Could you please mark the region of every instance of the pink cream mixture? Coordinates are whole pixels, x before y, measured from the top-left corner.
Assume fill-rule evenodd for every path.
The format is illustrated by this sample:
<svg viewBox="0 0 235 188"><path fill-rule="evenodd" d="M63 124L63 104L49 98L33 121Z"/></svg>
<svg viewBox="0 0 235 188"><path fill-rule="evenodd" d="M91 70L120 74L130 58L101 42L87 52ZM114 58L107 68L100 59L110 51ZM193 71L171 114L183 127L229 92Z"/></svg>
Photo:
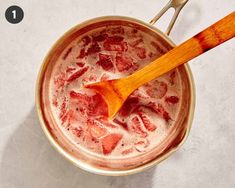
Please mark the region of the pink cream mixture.
<svg viewBox="0 0 235 188"><path fill-rule="evenodd" d="M70 141L77 145L80 150L85 150L95 155L100 155L104 157L113 157L136 156L146 152L159 145L165 138L171 126L173 126L180 109L182 88L178 71L174 70L144 85L134 92L128 99L120 111L113 120L108 120L106 116L107 112L106 105L100 96L91 90L82 88L83 85L104 80L119 78L126 76L143 67L150 62L164 53L162 49L154 38L144 32L125 26L119 27L115 26L103 27L80 36L65 49L57 61L56 66L52 73L52 79L50 83L50 99L54 117L60 128Z"/></svg>

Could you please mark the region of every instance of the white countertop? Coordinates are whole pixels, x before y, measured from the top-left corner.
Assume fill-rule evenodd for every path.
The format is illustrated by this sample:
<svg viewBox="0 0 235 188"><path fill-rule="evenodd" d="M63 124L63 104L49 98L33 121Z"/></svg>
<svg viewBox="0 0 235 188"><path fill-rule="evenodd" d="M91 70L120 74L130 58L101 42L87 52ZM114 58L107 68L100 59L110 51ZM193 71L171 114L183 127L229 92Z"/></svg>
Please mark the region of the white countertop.
<svg viewBox="0 0 235 188"><path fill-rule="evenodd" d="M211 188L218 187L229 188L235 187L235 81L235 39L226 43L190 62L196 85L196 104L195 115L191 132L185 144L172 156L157 166L145 172L125 177L107 177L90 174L79 169L68 162L54 150L41 130L34 108L34 93L36 76L44 56L52 45L63 33L76 24L91 18L106 15L123 15L138 18L144 21L148 21L166 4L167 0L120 0L116 1L106 0L88 0L84 1L74 0L13 0L0 0L0 7L0 132L0 188L110 188L139 188L178 187L182 188L201 187ZM184 8L172 32L171 37L176 43L180 43L221 18L235 9L235 0L190 0ZM22 22L16 25L9 24L5 19L4 14L6 8L12 4L16 4L24 8L25 16ZM160 28L165 28L169 15L161 20Z"/></svg>

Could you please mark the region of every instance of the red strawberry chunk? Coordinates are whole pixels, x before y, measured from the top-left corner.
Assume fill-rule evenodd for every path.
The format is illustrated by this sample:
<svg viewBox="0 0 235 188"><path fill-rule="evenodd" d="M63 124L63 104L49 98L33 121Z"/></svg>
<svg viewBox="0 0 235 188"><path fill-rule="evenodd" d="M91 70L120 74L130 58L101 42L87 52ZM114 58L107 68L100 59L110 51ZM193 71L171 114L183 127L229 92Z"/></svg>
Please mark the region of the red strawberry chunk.
<svg viewBox="0 0 235 188"><path fill-rule="evenodd" d="M78 93L74 91L71 91L70 93L70 97L74 99L76 99L87 102L88 100L89 102L90 98L84 94Z"/></svg>
<svg viewBox="0 0 235 188"><path fill-rule="evenodd" d="M107 34L99 34L101 35L93 36L93 42L101 42L105 40L108 36Z"/></svg>
<svg viewBox="0 0 235 188"><path fill-rule="evenodd" d="M84 36L82 39L83 45L86 46L91 42L91 38L88 36Z"/></svg>
<svg viewBox="0 0 235 188"><path fill-rule="evenodd" d="M60 111L59 118L61 118L65 115L66 111L66 104L67 106L66 102L66 98L64 98L62 103L60 107Z"/></svg>
<svg viewBox="0 0 235 188"><path fill-rule="evenodd" d="M85 67L77 71L73 74L66 80L69 82L71 82L82 76L88 69L90 67L86 66L88 67Z"/></svg>
<svg viewBox="0 0 235 188"><path fill-rule="evenodd" d="M134 116L131 120L132 126L132 130L133 128L134 132L138 134L142 137L147 137L148 134L142 129L141 122L139 118L137 117L139 116Z"/></svg>
<svg viewBox="0 0 235 188"><path fill-rule="evenodd" d="M142 38L138 38L140 39L135 40L131 42L130 41L130 46L135 47L142 43L143 43L143 39Z"/></svg>
<svg viewBox="0 0 235 188"><path fill-rule="evenodd" d="M148 106L152 111L157 113L159 115L164 119L165 119L166 122L170 122L168 121L171 120L171 118L169 114L163 107L161 104L156 104L152 102L151 101L148 105Z"/></svg>
<svg viewBox="0 0 235 188"><path fill-rule="evenodd" d="M61 119L62 126L68 119L68 113L66 111L63 116L61 112L61 115L60 113Z"/></svg>
<svg viewBox="0 0 235 188"><path fill-rule="evenodd" d="M53 104L56 108L58 105L58 103L56 95L55 97L53 97L52 105Z"/></svg>
<svg viewBox="0 0 235 188"><path fill-rule="evenodd" d="M69 109L68 111L67 109L65 113L61 118L62 125L63 124L66 122L67 122L67 126L70 126L71 122L75 120L76 120L76 118L73 110Z"/></svg>
<svg viewBox="0 0 235 188"><path fill-rule="evenodd" d="M66 80L65 75L64 73L57 75L54 79L54 83L56 87L57 89L58 87L58 89L63 87L65 83Z"/></svg>
<svg viewBox="0 0 235 188"><path fill-rule="evenodd" d="M127 123L120 120L116 118L112 121L115 123L121 126L123 129L128 130L128 126Z"/></svg>
<svg viewBox="0 0 235 188"><path fill-rule="evenodd" d="M105 54L101 54L100 52L99 57L99 62L98 60L96 64L100 65L103 69L107 71L113 68L113 64L110 57L112 56L110 56Z"/></svg>
<svg viewBox="0 0 235 188"><path fill-rule="evenodd" d="M82 62L77 62L76 64L80 67L84 67L85 64Z"/></svg>
<svg viewBox="0 0 235 188"><path fill-rule="evenodd" d="M128 70L132 67L133 63L133 59L132 58L119 53L118 53L116 57L116 66L119 72L127 71Z"/></svg>
<svg viewBox="0 0 235 188"><path fill-rule="evenodd" d="M151 52L149 52L148 55L149 58L151 58L155 55Z"/></svg>
<svg viewBox="0 0 235 188"><path fill-rule="evenodd" d="M88 115L92 116L96 116L101 115L107 117L108 115L108 110L107 103L106 103L101 95L97 93L93 97L92 95L91 101L88 106Z"/></svg>
<svg viewBox="0 0 235 188"><path fill-rule="evenodd" d="M66 104L66 99L64 96L63 100L62 104L61 104L59 109L60 109L59 119L60 118L61 118L65 115L66 111L67 103Z"/></svg>
<svg viewBox="0 0 235 188"><path fill-rule="evenodd" d="M90 116L103 116L107 117L108 115L108 108L106 103L101 95L97 93L94 95L90 97L85 95L85 94L78 93L74 91L71 91L70 93L70 97L74 99L78 100L78 104L81 108L86 109L86 113Z"/></svg>
<svg viewBox="0 0 235 188"><path fill-rule="evenodd" d="M80 51L80 53L77 57L77 59L80 58L84 58L87 54L84 48L83 47Z"/></svg>
<svg viewBox="0 0 235 188"><path fill-rule="evenodd" d="M124 34L124 28L120 26L116 27L113 27L108 30L113 34Z"/></svg>
<svg viewBox="0 0 235 188"><path fill-rule="evenodd" d="M76 127L72 129L72 133L76 136L79 137L81 137L84 131L83 131L82 127Z"/></svg>
<svg viewBox="0 0 235 188"><path fill-rule="evenodd" d="M167 84L164 82L156 80L155 80L151 82L146 85L147 87L146 93L151 97L153 98L157 98L159 99L165 96L165 95L167 91Z"/></svg>
<svg viewBox="0 0 235 188"><path fill-rule="evenodd" d="M131 32L134 34L135 34L139 31L135 28L133 28Z"/></svg>
<svg viewBox="0 0 235 188"><path fill-rule="evenodd" d="M178 103L179 99L177 96L168 96L170 97L166 97L165 100L167 103L175 104Z"/></svg>
<svg viewBox="0 0 235 188"><path fill-rule="evenodd" d="M66 59L71 52L72 51L72 47L70 47L66 52L63 57L64 60L66 60Z"/></svg>
<svg viewBox="0 0 235 188"><path fill-rule="evenodd" d="M67 74L68 73L72 73L75 69L76 71L76 68L72 68L70 67L66 69Z"/></svg>
<svg viewBox="0 0 235 188"><path fill-rule="evenodd" d="M156 126L150 122L149 118L148 117L144 112L140 111L138 113L144 125L147 130L153 132L156 128Z"/></svg>
<svg viewBox="0 0 235 188"><path fill-rule="evenodd" d="M96 42L92 43L92 44L90 48L88 48L87 53L88 54L93 54L101 51L101 49L98 43Z"/></svg>
<svg viewBox="0 0 235 188"><path fill-rule="evenodd" d="M145 49L140 47L136 47L135 50L137 54L137 56L141 59L147 58L146 57L146 50Z"/></svg>
<svg viewBox="0 0 235 188"><path fill-rule="evenodd" d="M117 51L122 52L120 51L124 52L122 51L127 51L128 47L126 42L120 41L122 42L113 42L105 41L104 44L104 49L108 51Z"/></svg>
<svg viewBox="0 0 235 188"><path fill-rule="evenodd" d="M132 112L137 108L139 103L139 99L136 97L131 97L127 99L122 107L119 112L119 114L125 117L131 114L131 112Z"/></svg>
<svg viewBox="0 0 235 188"><path fill-rule="evenodd" d="M106 41L106 42L113 43L117 43L122 41L125 39L121 36L110 36L112 37L108 37Z"/></svg>
<svg viewBox="0 0 235 188"><path fill-rule="evenodd" d="M103 152L105 155L109 154L114 150L121 139L122 137L122 135L120 134L112 133L114 134L110 134L106 136L102 139L102 146Z"/></svg>

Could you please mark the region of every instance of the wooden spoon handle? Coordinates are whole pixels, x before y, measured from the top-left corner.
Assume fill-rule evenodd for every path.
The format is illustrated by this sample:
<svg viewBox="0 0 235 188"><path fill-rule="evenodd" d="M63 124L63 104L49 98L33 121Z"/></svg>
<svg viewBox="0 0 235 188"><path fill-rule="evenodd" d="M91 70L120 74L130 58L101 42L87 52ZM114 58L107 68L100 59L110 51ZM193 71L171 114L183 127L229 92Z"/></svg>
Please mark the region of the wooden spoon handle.
<svg viewBox="0 0 235 188"><path fill-rule="evenodd" d="M126 83L129 86L124 89L132 91L147 82L159 76L180 65L207 51L228 40L235 36L235 11L230 14L193 37L173 49L166 54L157 59L142 69L129 76L125 78Z"/></svg>

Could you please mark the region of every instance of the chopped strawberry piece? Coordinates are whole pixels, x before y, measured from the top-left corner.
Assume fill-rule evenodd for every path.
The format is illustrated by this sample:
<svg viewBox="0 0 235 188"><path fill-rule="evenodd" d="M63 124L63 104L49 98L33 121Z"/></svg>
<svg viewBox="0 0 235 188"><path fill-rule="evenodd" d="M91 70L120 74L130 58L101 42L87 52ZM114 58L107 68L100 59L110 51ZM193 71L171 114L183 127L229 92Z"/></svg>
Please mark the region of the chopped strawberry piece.
<svg viewBox="0 0 235 188"><path fill-rule="evenodd" d="M63 57L64 61L66 59L71 52L72 51L72 47L70 47L66 52Z"/></svg>
<svg viewBox="0 0 235 188"><path fill-rule="evenodd" d="M84 58L87 54L84 48L83 47L80 51L80 53L77 57L77 59L80 58Z"/></svg>
<svg viewBox="0 0 235 188"><path fill-rule="evenodd" d="M86 46L91 42L91 38L88 36L84 36L82 39L83 45Z"/></svg>
<svg viewBox="0 0 235 188"><path fill-rule="evenodd" d="M76 118L73 110L69 109L70 110L66 110L65 114L61 117L61 120L62 124L66 124L64 123L67 122L67 126L70 126L71 122L75 120L76 120Z"/></svg>
<svg viewBox="0 0 235 188"><path fill-rule="evenodd" d="M78 104L86 109L86 113L90 116L99 116L101 115L107 117L108 115L108 108L106 103L101 95L97 93L94 95L90 97L85 95L85 94L78 93L74 91L71 91L70 93L70 97L79 101L79 103Z"/></svg>
<svg viewBox="0 0 235 188"><path fill-rule="evenodd" d="M76 127L72 129L72 133L76 136L79 137L81 137L84 131L83 131L82 127Z"/></svg>
<svg viewBox="0 0 235 188"><path fill-rule="evenodd" d="M108 36L107 34L99 34L101 35L93 36L93 42L101 42L105 40Z"/></svg>
<svg viewBox="0 0 235 188"><path fill-rule="evenodd" d="M152 52L149 52L148 55L149 58L153 58L155 55L155 60L158 56L156 56L157 55Z"/></svg>
<svg viewBox="0 0 235 188"><path fill-rule="evenodd" d="M116 57L116 66L119 72L127 71L128 70L132 67L133 63L133 59L132 58L119 53L118 53Z"/></svg>
<svg viewBox="0 0 235 188"><path fill-rule="evenodd" d="M88 69L90 67L86 66L88 67L85 67L77 71L73 74L66 80L69 82L71 82L82 76Z"/></svg>
<svg viewBox="0 0 235 188"><path fill-rule="evenodd" d="M58 106L57 97L54 97L52 103L56 108Z"/></svg>
<svg viewBox="0 0 235 188"><path fill-rule="evenodd" d="M142 38L138 38L140 39L135 40L131 42L130 41L130 46L135 47L142 43L143 43L143 39Z"/></svg>
<svg viewBox="0 0 235 188"><path fill-rule="evenodd" d="M141 64L135 63L133 63L132 70L133 71L137 71L139 69L140 65Z"/></svg>
<svg viewBox="0 0 235 188"><path fill-rule="evenodd" d="M168 96L170 97L166 97L165 100L167 103L175 104L178 103L179 99L177 96Z"/></svg>
<svg viewBox="0 0 235 188"><path fill-rule="evenodd" d="M84 101L88 101L91 99L89 97L84 94L78 93L74 91L71 91L70 93L70 97L74 99L76 99Z"/></svg>
<svg viewBox="0 0 235 188"><path fill-rule="evenodd" d="M165 96L165 95L167 91L167 84L164 82L156 80L155 80L151 82L146 85L147 87L146 93L151 97L153 98L157 98L159 99Z"/></svg>
<svg viewBox="0 0 235 188"><path fill-rule="evenodd" d="M106 41L110 43L117 43L122 41L125 39L121 36L110 36L112 37L108 37Z"/></svg>
<svg viewBox="0 0 235 188"><path fill-rule="evenodd" d="M67 73L71 73L75 70L77 69L75 68L67 68L66 71Z"/></svg>
<svg viewBox="0 0 235 188"><path fill-rule="evenodd" d="M110 57L112 56L110 56L105 54L101 54L100 52L99 57L99 62L98 60L96 64L100 65L103 69L107 71L113 68L113 64Z"/></svg>
<svg viewBox="0 0 235 188"><path fill-rule="evenodd" d="M144 125L147 130L153 132L156 128L156 126L152 123L150 121L148 117L144 112L140 111L138 113Z"/></svg>
<svg viewBox="0 0 235 188"><path fill-rule="evenodd" d="M129 97L125 102L123 106L122 107L119 112L120 114L121 115L125 117L131 114L131 112L132 112L137 108L139 103L139 99L136 97Z"/></svg>
<svg viewBox="0 0 235 188"><path fill-rule="evenodd" d="M68 113L66 111L63 116L61 112L60 114L61 118L61 122L63 126L64 124L68 119Z"/></svg>
<svg viewBox="0 0 235 188"><path fill-rule="evenodd" d="M109 154L114 150L121 139L122 137L122 135L120 134L112 133L114 134L110 134L106 136L102 139L102 146L103 152L105 155Z"/></svg>
<svg viewBox="0 0 235 188"><path fill-rule="evenodd" d="M113 27L108 30L113 34L124 34L124 28L120 26L116 27Z"/></svg>
<svg viewBox="0 0 235 188"><path fill-rule="evenodd" d="M133 148L129 148L129 149L124 150L120 153L122 153L122 155L126 155L132 152L133 152Z"/></svg>
<svg viewBox="0 0 235 188"><path fill-rule="evenodd" d="M133 28L131 32L134 34L135 34L139 31L138 30L134 28L134 30Z"/></svg>
<svg viewBox="0 0 235 188"><path fill-rule="evenodd" d="M166 122L170 122L168 121L171 120L171 118L169 114L163 107L161 104L156 104L152 102L150 102L147 107L151 109L152 111L157 113L159 115L164 119L165 119Z"/></svg>
<svg viewBox="0 0 235 188"><path fill-rule="evenodd" d="M141 126L141 122L138 117L139 116L134 116L131 120L132 126L132 130L133 128L134 132L138 134L142 137L147 137L148 134L143 130Z"/></svg>
<svg viewBox="0 0 235 188"><path fill-rule="evenodd" d="M122 52L120 51L124 52L122 51L127 51L128 47L126 42L120 41L122 42L115 42L105 41L104 44L104 49L108 51L117 51Z"/></svg>
<svg viewBox="0 0 235 188"><path fill-rule="evenodd" d="M98 43L96 42L92 43L92 44L90 48L88 48L87 53L88 54L93 54L101 51L101 49Z"/></svg>
<svg viewBox="0 0 235 188"><path fill-rule="evenodd" d="M77 62L76 64L80 67L84 67L85 64L82 62Z"/></svg>
<svg viewBox="0 0 235 188"><path fill-rule="evenodd" d="M128 130L128 126L127 123L120 120L116 118L112 121L115 123L121 126L126 130Z"/></svg>
<svg viewBox="0 0 235 188"><path fill-rule="evenodd" d="M92 95L92 99L88 107L89 111L88 115L93 116L102 115L107 117L108 115L108 110L107 103L106 103L101 95L97 93L93 97Z"/></svg>
<svg viewBox="0 0 235 188"><path fill-rule="evenodd" d="M65 115L66 111L66 98L64 98L62 103L60 107L59 119L60 118L61 118Z"/></svg>
<svg viewBox="0 0 235 188"><path fill-rule="evenodd" d="M58 75L54 78L54 83L56 87L57 89L58 87L58 89L63 87L65 83L66 80L65 75L66 74L62 73Z"/></svg>
<svg viewBox="0 0 235 188"><path fill-rule="evenodd" d="M145 49L140 47L136 47L135 50L137 54L138 57L142 59L146 58L146 50Z"/></svg>

